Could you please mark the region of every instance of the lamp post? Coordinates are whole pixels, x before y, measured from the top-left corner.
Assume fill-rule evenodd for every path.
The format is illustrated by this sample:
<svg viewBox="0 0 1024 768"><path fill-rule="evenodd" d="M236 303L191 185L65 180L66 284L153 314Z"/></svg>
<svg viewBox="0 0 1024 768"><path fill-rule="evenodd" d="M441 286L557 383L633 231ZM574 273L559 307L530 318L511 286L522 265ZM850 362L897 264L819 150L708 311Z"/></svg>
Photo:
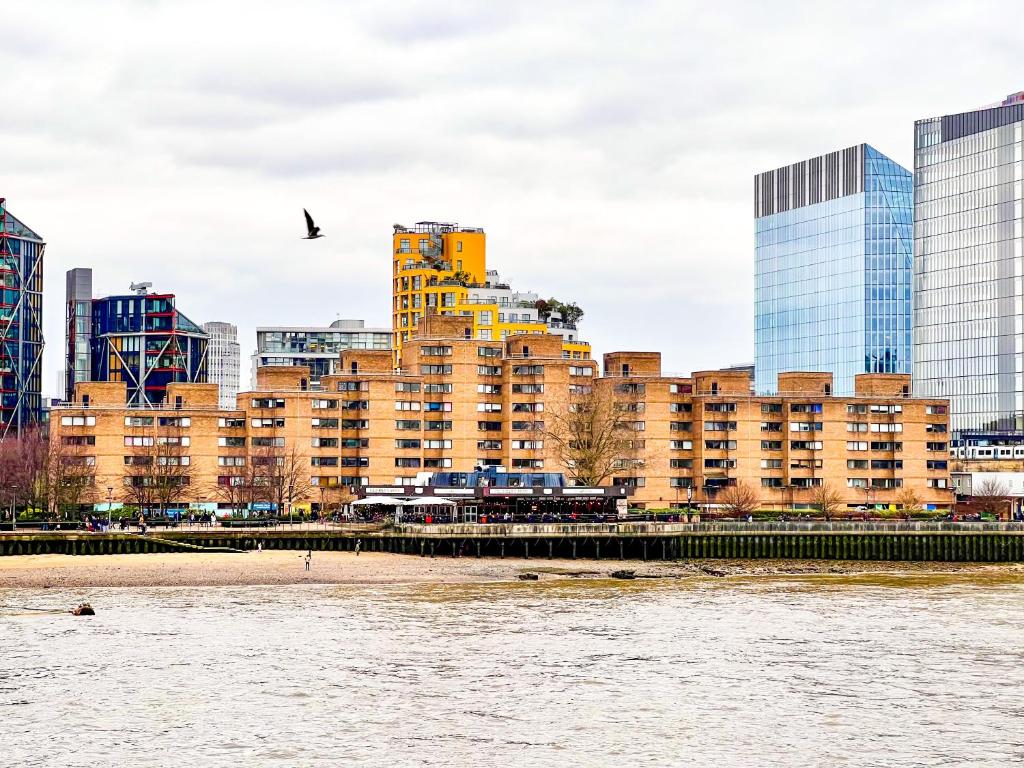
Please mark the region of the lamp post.
<svg viewBox="0 0 1024 768"><path fill-rule="evenodd" d="M11 514L12 532L16 530L16 496L17 488L14 484L10 486L11 496Z"/></svg>
<svg viewBox="0 0 1024 768"><path fill-rule="evenodd" d="M107 528L109 529L111 526L112 504L112 499L113 487L108 485L107 489L108 501L108 505Z"/></svg>
<svg viewBox="0 0 1024 768"><path fill-rule="evenodd" d="M289 484L288 489L288 503L289 521L290 527L293 523L293 509L292 498L294 486L291 484Z"/></svg>
<svg viewBox="0 0 1024 768"><path fill-rule="evenodd" d="M325 506L324 502L325 492L325 486L320 486L320 493L321 499L320 510L320 517L322 522L326 525Z"/></svg>
<svg viewBox="0 0 1024 768"><path fill-rule="evenodd" d="M692 516L692 508L693 488L692 484L687 487L687 523L691 522Z"/></svg>

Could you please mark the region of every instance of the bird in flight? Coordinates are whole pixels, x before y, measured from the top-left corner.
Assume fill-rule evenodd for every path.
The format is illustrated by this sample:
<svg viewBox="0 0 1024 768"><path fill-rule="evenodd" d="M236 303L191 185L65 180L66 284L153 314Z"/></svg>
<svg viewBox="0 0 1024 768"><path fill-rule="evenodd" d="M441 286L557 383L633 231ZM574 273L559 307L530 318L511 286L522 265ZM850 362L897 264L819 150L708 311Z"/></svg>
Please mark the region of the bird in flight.
<svg viewBox="0 0 1024 768"><path fill-rule="evenodd" d="M325 236L320 233L320 228L315 225L312 218L306 209L303 209L305 217L308 234L303 239L315 239Z"/></svg>

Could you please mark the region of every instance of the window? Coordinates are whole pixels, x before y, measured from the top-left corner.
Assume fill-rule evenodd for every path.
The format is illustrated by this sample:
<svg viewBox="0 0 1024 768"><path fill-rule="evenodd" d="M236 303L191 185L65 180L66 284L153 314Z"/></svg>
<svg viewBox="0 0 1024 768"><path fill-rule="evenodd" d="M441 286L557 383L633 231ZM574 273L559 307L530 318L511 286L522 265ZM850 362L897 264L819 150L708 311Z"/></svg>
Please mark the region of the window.
<svg viewBox="0 0 1024 768"><path fill-rule="evenodd" d="M778 414L782 413L782 403L761 403L761 412L764 414Z"/></svg>
<svg viewBox="0 0 1024 768"><path fill-rule="evenodd" d="M432 430L437 431L450 431L452 428L452 421L448 420L427 420L424 424L424 429L428 431Z"/></svg>
<svg viewBox="0 0 1024 768"><path fill-rule="evenodd" d="M348 411L369 410L369 400L341 400L341 409Z"/></svg>
<svg viewBox="0 0 1024 768"><path fill-rule="evenodd" d="M144 417L134 416L129 416L124 419L125 426L132 427L146 427L154 425L154 418L151 416Z"/></svg>
<svg viewBox="0 0 1024 768"><path fill-rule="evenodd" d="M186 456L158 456L156 463L160 466L190 466L190 457Z"/></svg>
<svg viewBox="0 0 1024 768"><path fill-rule="evenodd" d="M244 456L220 456L218 459L218 466L227 467L238 467L245 466L246 460Z"/></svg>
<svg viewBox="0 0 1024 768"><path fill-rule="evenodd" d="M452 458L424 458L424 468L452 468Z"/></svg>
<svg viewBox="0 0 1024 768"><path fill-rule="evenodd" d="M311 447L318 448L334 448L338 447L338 438L332 437L328 438L316 437L311 437Z"/></svg>
<svg viewBox="0 0 1024 768"><path fill-rule="evenodd" d="M761 469L782 469L782 459L761 459L760 463Z"/></svg>
<svg viewBox="0 0 1024 768"><path fill-rule="evenodd" d="M822 450L822 441L791 441L790 444L791 450Z"/></svg>
<svg viewBox="0 0 1024 768"><path fill-rule="evenodd" d="M337 383L337 392L363 391L368 391L369 387L367 382L363 381L345 381ZM418 391L418 383L416 385L417 389L412 389L407 391ZM353 362L353 366L358 365ZM396 383L396 390L398 385Z"/></svg>
<svg viewBox="0 0 1024 768"><path fill-rule="evenodd" d="M543 468L543 460L541 459L513 458L511 462L512 468L519 469L539 469Z"/></svg>
<svg viewBox="0 0 1024 768"><path fill-rule="evenodd" d="M491 357L498 358L502 357L502 348L500 347L479 346L477 349L478 356L483 357Z"/></svg>
<svg viewBox="0 0 1024 768"><path fill-rule="evenodd" d="M733 421L704 421L704 431L735 431L737 428L737 422Z"/></svg>
<svg viewBox="0 0 1024 768"><path fill-rule="evenodd" d="M847 404L847 414L866 414L868 411L868 406L865 404Z"/></svg>
<svg viewBox="0 0 1024 768"><path fill-rule="evenodd" d="M156 443L158 445L171 445L190 446L190 438L186 436L185 437L169 436L162 436L157 438Z"/></svg>
<svg viewBox="0 0 1024 768"><path fill-rule="evenodd" d="M928 405L925 410L926 414L931 415L944 415L948 413L948 407L945 405Z"/></svg>
<svg viewBox="0 0 1024 768"><path fill-rule="evenodd" d="M542 412L544 411L544 403L515 402L511 404L511 409L513 413L519 413Z"/></svg>
<svg viewBox="0 0 1024 768"><path fill-rule="evenodd" d="M612 485L618 487L645 487L647 481L642 477L625 477L621 478L612 478Z"/></svg>
<svg viewBox="0 0 1024 768"><path fill-rule="evenodd" d="M452 356L452 346L421 346L420 351L421 355L426 356Z"/></svg>
<svg viewBox="0 0 1024 768"><path fill-rule="evenodd" d="M822 431L822 422L790 422L790 432L803 432Z"/></svg>
<svg viewBox="0 0 1024 768"><path fill-rule="evenodd" d="M484 394L501 395L502 385L498 384L477 384L477 390L478 394Z"/></svg>
<svg viewBox="0 0 1024 768"><path fill-rule="evenodd" d="M760 427L760 431L765 432L782 432L782 422L761 422Z"/></svg>
<svg viewBox="0 0 1024 768"><path fill-rule="evenodd" d="M314 418L310 420L312 429L337 429L339 425L339 418Z"/></svg>
<svg viewBox="0 0 1024 768"><path fill-rule="evenodd" d="M895 452L898 451L902 451L903 446L903 442L871 442L870 446L871 450Z"/></svg>
<svg viewBox="0 0 1024 768"><path fill-rule="evenodd" d="M245 428L245 418L218 418L218 426L222 428Z"/></svg>
<svg viewBox="0 0 1024 768"><path fill-rule="evenodd" d="M283 408L285 404L284 399L266 398L253 398L251 401L251 407L264 409Z"/></svg>
<svg viewBox="0 0 1024 768"><path fill-rule="evenodd" d="M928 470L947 470L948 466L948 462L945 460L928 460L926 463Z"/></svg>
<svg viewBox="0 0 1024 768"><path fill-rule="evenodd" d="M62 437L62 444L66 446L91 446L95 445L95 436L90 435L88 436L66 436Z"/></svg>
<svg viewBox="0 0 1024 768"><path fill-rule="evenodd" d="M501 431L502 423L499 421L478 421L478 431Z"/></svg>
<svg viewBox="0 0 1024 768"><path fill-rule="evenodd" d="M191 421L190 417L158 417L158 426L163 427L172 427L181 428L190 427Z"/></svg>
<svg viewBox="0 0 1024 768"><path fill-rule="evenodd" d="M890 489L901 488L903 484L902 478L872 478L870 482L872 488Z"/></svg>
<svg viewBox="0 0 1024 768"><path fill-rule="evenodd" d="M947 478L928 478L926 482L927 483L927 487L931 488L944 489L949 487Z"/></svg>
<svg viewBox="0 0 1024 768"><path fill-rule="evenodd" d="M926 432L935 434L938 433L947 433L947 425L939 423L931 423L926 425Z"/></svg>
<svg viewBox="0 0 1024 768"><path fill-rule="evenodd" d="M870 463L871 470L888 470L903 469L903 460L884 459L886 460L872 459Z"/></svg>
<svg viewBox="0 0 1024 768"><path fill-rule="evenodd" d="M502 372L501 366L478 365L478 375L485 376L500 376Z"/></svg>
<svg viewBox="0 0 1024 768"><path fill-rule="evenodd" d="M731 413L736 411L736 404L728 402L716 403L705 403L705 411L724 413Z"/></svg>
<svg viewBox="0 0 1024 768"><path fill-rule="evenodd" d="M682 489L693 487L693 478L687 477L673 477L669 479L669 485L673 488L684 488Z"/></svg>
<svg viewBox="0 0 1024 768"><path fill-rule="evenodd" d="M926 442L926 450L931 451L947 451L947 443L943 442Z"/></svg>
<svg viewBox="0 0 1024 768"><path fill-rule="evenodd" d="M790 405L790 411L793 413L822 413L822 403L795 403Z"/></svg>
<svg viewBox="0 0 1024 768"><path fill-rule="evenodd" d="M332 456L315 456L311 458L311 466L316 467L334 467L338 466L338 457Z"/></svg>
<svg viewBox="0 0 1024 768"><path fill-rule="evenodd" d="M542 450L544 446L544 440L511 440L511 446L512 450Z"/></svg>
<svg viewBox="0 0 1024 768"><path fill-rule="evenodd" d="M418 401L395 401L394 406L396 411L421 411L421 403Z"/></svg>
<svg viewBox="0 0 1024 768"><path fill-rule="evenodd" d="M284 427L285 423L285 418L255 418L250 421L252 427L257 428L277 428Z"/></svg>
<svg viewBox="0 0 1024 768"><path fill-rule="evenodd" d="M154 439L151 437L144 437L124 436L124 445L127 447L149 447L154 445Z"/></svg>
<svg viewBox="0 0 1024 768"><path fill-rule="evenodd" d="M421 375L451 375L452 371L452 367L449 363L442 365L421 365L420 368Z"/></svg>
<svg viewBox="0 0 1024 768"><path fill-rule="evenodd" d="M480 440L476 442L478 450L491 451L498 450L502 450L502 440Z"/></svg>
<svg viewBox="0 0 1024 768"><path fill-rule="evenodd" d="M864 422L846 422L846 432L868 432L868 424Z"/></svg>
<svg viewBox="0 0 1024 768"><path fill-rule="evenodd" d="M315 410L330 409L336 409L338 404L337 399L313 399L311 402L311 408Z"/></svg>
<svg viewBox="0 0 1024 768"><path fill-rule="evenodd" d="M631 395L637 396L645 394L645 384L639 383L620 383L615 386L614 390L616 394Z"/></svg>
<svg viewBox="0 0 1024 768"><path fill-rule="evenodd" d="M847 450L852 451L864 451L868 450L868 443L859 441L851 441L846 443Z"/></svg>
<svg viewBox="0 0 1024 768"><path fill-rule="evenodd" d="M693 459L686 459L672 458L670 461L670 467L674 469L692 469L693 463Z"/></svg>
<svg viewBox="0 0 1024 768"><path fill-rule="evenodd" d="M342 419L341 424L341 429L367 429L369 426L369 420L365 419Z"/></svg>
<svg viewBox="0 0 1024 768"><path fill-rule="evenodd" d="M761 486L767 488L783 488L783 478L763 477L761 479Z"/></svg>
<svg viewBox="0 0 1024 768"><path fill-rule="evenodd" d="M405 393L416 393L420 392L420 382L395 382L395 391Z"/></svg>
<svg viewBox="0 0 1024 768"><path fill-rule="evenodd" d="M794 459L790 461L790 469L815 469L822 468L823 464L822 460L818 459Z"/></svg>
<svg viewBox="0 0 1024 768"><path fill-rule="evenodd" d="M252 447L285 447L285 438L281 437L252 437Z"/></svg>
<svg viewBox="0 0 1024 768"><path fill-rule="evenodd" d="M791 478L792 485L802 488L820 487L823 483L822 478L815 478Z"/></svg>
<svg viewBox="0 0 1024 768"><path fill-rule="evenodd" d="M669 385L669 392L672 394L692 394L692 384L682 384L674 383Z"/></svg>
<svg viewBox="0 0 1024 768"><path fill-rule="evenodd" d="M418 439L395 439L395 448L403 450L408 449L419 449L421 446L421 441Z"/></svg>
<svg viewBox="0 0 1024 768"><path fill-rule="evenodd" d="M341 461L340 466L348 468L355 467L367 467L369 464L369 459L366 457L341 457Z"/></svg>
<svg viewBox="0 0 1024 768"><path fill-rule="evenodd" d="M495 412L500 412L502 409L502 404L499 402L486 402L477 404L477 412L486 412L490 413Z"/></svg>
<svg viewBox="0 0 1024 768"><path fill-rule="evenodd" d="M342 438L340 442L342 448L369 448L369 438L356 438L348 437L346 438Z"/></svg>
<svg viewBox="0 0 1024 768"><path fill-rule="evenodd" d="M856 477L854 478L847 478L847 486L851 488L868 488L868 478Z"/></svg>
<svg viewBox="0 0 1024 768"><path fill-rule="evenodd" d="M870 423L870 432L887 433L899 433L903 431L903 425L900 423Z"/></svg>
<svg viewBox="0 0 1024 768"><path fill-rule="evenodd" d="M715 468L726 469L735 468L737 464L736 459L704 459L704 468Z"/></svg>
<svg viewBox="0 0 1024 768"><path fill-rule="evenodd" d="M511 421L511 431L542 431L544 428L544 421Z"/></svg>
<svg viewBox="0 0 1024 768"><path fill-rule="evenodd" d="M670 431L680 431L687 432L691 431L692 427L692 422L677 421L669 422Z"/></svg>
<svg viewBox="0 0 1024 768"><path fill-rule="evenodd" d="M152 461L153 457L146 455L134 456L131 455L122 457L126 466L149 466L154 462Z"/></svg>
<svg viewBox="0 0 1024 768"><path fill-rule="evenodd" d="M417 420L396 420L395 425L397 430L421 430L421 421Z"/></svg>
<svg viewBox="0 0 1024 768"><path fill-rule="evenodd" d="M692 403L669 403L669 413L692 413Z"/></svg>
<svg viewBox="0 0 1024 768"><path fill-rule="evenodd" d="M395 467L408 468L418 468L421 466L421 462L419 458L403 457L398 457L394 459Z"/></svg>
<svg viewBox="0 0 1024 768"><path fill-rule="evenodd" d="M593 368L589 366L574 366L570 365L568 370L570 376L593 377Z"/></svg>
<svg viewBox="0 0 1024 768"><path fill-rule="evenodd" d="M639 431L645 431L645 421L627 421L619 423L620 428L624 430Z"/></svg>
<svg viewBox="0 0 1024 768"><path fill-rule="evenodd" d="M492 310L483 310L479 312L478 319L478 324L482 326L488 326L492 325Z"/></svg>
<svg viewBox="0 0 1024 768"><path fill-rule="evenodd" d="M452 383L428 383L423 386L424 393L431 394L450 394L452 391Z"/></svg>
<svg viewBox="0 0 1024 768"><path fill-rule="evenodd" d="M870 404L870 412L875 413L902 413L902 405L894 404Z"/></svg>
<svg viewBox="0 0 1024 768"><path fill-rule="evenodd" d="M592 391L592 386L588 385L569 384L568 391L570 395L589 395Z"/></svg>
<svg viewBox="0 0 1024 768"><path fill-rule="evenodd" d="M542 376L544 373L544 365L514 365L512 368L512 375L529 376Z"/></svg>
<svg viewBox="0 0 1024 768"><path fill-rule="evenodd" d="M243 437L218 437L218 446L223 447L244 447L246 443L246 439Z"/></svg>
<svg viewBox="0 0 1024 768"><path fill-rule="evenodd" d="M868 460L864 459L847 459L847 468L854 470L864 470L868 469Z"/></svg>
<svg viewBox="0 0 1024 768"><path fill-rule="evenodd" d="M452 440L448 439L429 439L424 441L423 442L423 448L429 450L437 450L452 449Z"/></svg>
<svg viewBox="0 0 1024 768"><path fill-rule="evenodd" d="M705 450L735 450L737 447L737 441L733 440L705 440Z"/></svg>
<svg viewBox="0 0 1024 768"><path fill-rule="evenodd" d="M782 445L782 441L778 440L761 440L761 450L774 451L781 451L783 447Z"/></svg>
<svg viewBox="0 0 1024 768"><path fill-rule="evenodd" d="M519 394L542 394L544 391L544 384L520 384L514 383L512 386L512 392Z"/></svg>
<svg viewBox="0 0 1024 768"><path fill-rule="evenodd" d="M426 412L448 412L452 411L452 403L443 401L428 401L423 403L423 410Z"/></svg>
<svg viewBox="0 0 1024 768"><path fill-rule="evenodd" d="M61 416L61 426L94 426L96 422L95 416Z"/></svg>

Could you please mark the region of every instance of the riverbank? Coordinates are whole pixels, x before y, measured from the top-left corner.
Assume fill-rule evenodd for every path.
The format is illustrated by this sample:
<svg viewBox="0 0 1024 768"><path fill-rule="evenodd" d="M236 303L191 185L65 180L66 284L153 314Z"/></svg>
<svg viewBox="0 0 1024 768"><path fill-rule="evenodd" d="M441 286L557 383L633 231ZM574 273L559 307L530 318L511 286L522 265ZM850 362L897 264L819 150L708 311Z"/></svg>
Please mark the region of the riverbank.
<svg viewBox="0 0 1024 768"><path fill-rule="evenodd" d="M109 555L82 557L63 555L31 555L0 558L0 588L200 586L326 584L473 583L517 580L522 573L533 573L543 580L562 578L609 578L614 570L633 570L638 578L712 578L753 575L972 573L1024 574L1024 564L965 564L959 563L798 561L778 560L700 560L677 562L640 562L527 559L424 558L383 553L313 552L310 571L305 571L304 554L292 550L231 553L185 553Z"/></svg>

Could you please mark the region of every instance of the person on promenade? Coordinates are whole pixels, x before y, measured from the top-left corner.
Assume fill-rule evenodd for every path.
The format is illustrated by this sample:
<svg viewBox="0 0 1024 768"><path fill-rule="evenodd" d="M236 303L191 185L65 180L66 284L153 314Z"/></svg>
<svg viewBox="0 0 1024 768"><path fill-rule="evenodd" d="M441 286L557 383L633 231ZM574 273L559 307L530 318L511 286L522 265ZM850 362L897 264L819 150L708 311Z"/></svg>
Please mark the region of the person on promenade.
<svg viewBox="0 0 1024 768"><path fill-rule="evenodd" d="M354 551L356 556L359 556L360 551L361 547L361 540L357 539L355 543Z"/></svg>
<svg viewBox="0 0 1024 768"><path fill-rule="evenodd" d="M311 560L311 548L305 557L305 570L310 572Z"/></svg>

